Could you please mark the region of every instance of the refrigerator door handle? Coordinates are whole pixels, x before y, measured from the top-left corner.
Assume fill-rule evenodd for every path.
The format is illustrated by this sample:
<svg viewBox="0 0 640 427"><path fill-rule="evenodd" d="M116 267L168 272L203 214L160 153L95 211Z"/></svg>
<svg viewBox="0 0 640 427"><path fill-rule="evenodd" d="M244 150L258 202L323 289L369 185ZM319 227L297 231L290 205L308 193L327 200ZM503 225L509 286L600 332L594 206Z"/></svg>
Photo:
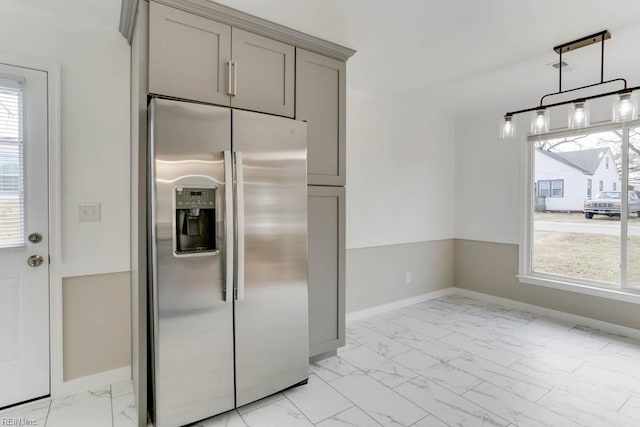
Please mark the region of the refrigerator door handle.
<svg viewBox="0 0 640 427"><path fill-rule="evenodd" d="M240 301L244 299L244 261L245 239L244 204L244 190L243 167L243 161L242 152L235 152L236 195L236 210L235 208L236 217L236 300Z"/></svg>
<svg viewBox="0 0 640 427"><path fill-rule="evenodd" d="M233 221L233 187L232 158L231 151L223 151L224 161L225 193L224 195L225 203L224 202L225 210L224 218L225 236L225 285L224 300L228 302L233 300L233 270L234 244Z"/></svg>

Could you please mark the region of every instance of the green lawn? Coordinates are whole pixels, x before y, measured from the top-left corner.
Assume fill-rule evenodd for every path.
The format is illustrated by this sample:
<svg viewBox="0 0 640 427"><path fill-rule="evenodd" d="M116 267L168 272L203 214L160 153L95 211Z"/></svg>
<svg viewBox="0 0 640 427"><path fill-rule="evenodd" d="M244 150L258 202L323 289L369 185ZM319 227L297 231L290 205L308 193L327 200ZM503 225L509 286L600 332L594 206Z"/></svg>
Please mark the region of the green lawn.
<svg viewBox="0 0 640 427"><path fill-rule="evenodd" d="M620 237L595 234L569 233L549 233L535 238L534 253L534 271L543 273L594 280L620 284ZM640 237L630 237L628 241L628 283L635 283L640 285Z"/></svg>

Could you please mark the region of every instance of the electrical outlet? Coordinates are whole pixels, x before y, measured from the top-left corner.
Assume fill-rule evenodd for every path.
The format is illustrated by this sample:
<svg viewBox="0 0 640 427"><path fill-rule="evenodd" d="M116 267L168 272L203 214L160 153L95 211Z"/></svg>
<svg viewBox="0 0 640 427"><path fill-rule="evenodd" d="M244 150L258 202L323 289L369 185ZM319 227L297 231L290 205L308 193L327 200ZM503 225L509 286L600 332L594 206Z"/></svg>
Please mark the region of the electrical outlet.
<svg viewBox="0 0 640 427"><path fill-rule="evenodd" d="M101 222L101 204L96 202L90 203L79 203L79 222Z"/></svg>
<svg viewBox="0 0 640 427"><path fill-rule="evenodd" d="M406 284L410 284L411 282L411 272L405 272L405 282Z"/></svg>

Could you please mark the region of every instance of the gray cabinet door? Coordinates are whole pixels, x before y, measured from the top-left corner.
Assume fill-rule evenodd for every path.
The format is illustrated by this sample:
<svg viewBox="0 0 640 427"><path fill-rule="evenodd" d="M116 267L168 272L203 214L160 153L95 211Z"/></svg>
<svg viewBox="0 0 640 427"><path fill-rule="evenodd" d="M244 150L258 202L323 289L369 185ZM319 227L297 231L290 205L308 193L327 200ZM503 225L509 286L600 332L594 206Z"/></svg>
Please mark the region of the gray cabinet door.
<svg viewBox="0 0 640 427"><path fill-rule="evenodd" d="M294 117L295 47L238 29L232 28L232 50L234 67L234 95L230 101L233 107L274 114L289 117Z"/></svg>
<svg viewBox="0 0 640 427"><path fill-rule="evenodd" d="M334 350L344 345L345 339L345 202L345 189L341 187L308 186L308 284L309 306L309 341L310 345L309 356L313 356Z"/></svg>
<svg viewBox="0 0 640 427"><path fill-rule="evenodd" d="M318 185L345 185L346 155L346 132L345 127L346 109L346 63L298 48L296 56L296 119L308 121L308 183Z"/></svg>
<svg viewBox="0 0 640 427"><path fill-rule="evenodd" d="M151 1L149 23L149 92L156 94L223 105L230 105L228 66L230 59L231 37L231 27L214 21Z"/></svg>

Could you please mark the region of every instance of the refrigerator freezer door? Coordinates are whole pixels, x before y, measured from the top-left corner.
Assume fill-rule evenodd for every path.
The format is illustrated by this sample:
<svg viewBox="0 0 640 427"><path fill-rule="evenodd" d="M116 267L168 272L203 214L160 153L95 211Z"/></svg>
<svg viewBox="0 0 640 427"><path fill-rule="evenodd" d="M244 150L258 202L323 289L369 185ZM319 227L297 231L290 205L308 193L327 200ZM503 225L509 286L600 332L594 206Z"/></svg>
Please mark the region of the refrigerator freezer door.
<svg viewBox="0 0 640 427"><path fill-rule="evenodd" d="M245 296L235 301L236 369L236 395L237 407L246 404L308 379L307 239L306 160L306 123L262 114L233 110L233 149L236 154L236 167L241 169L244 197L236 197L236 213L244 211L244 226L236 221L237 250L244 250L244 280L236 280L237 293ZM236 185L239 172L236 168ZM237 152L242 153L238 162Z"/></svg>
<svg viewBox="0 0 640 427"><path fill-rule="evenodd" d="M231 301L225 301L225 264L228 256L225 241L230 237L225 232L226 191L224 151L231 148L231 114L229 109L153 98L150 105L150 179L152 275L151 297L153 302L153 317L154 421L155 426L171 426L187 424L232 409L234 405L233 310ZM211 192L215 209L215 244L219 251L192 257L177 257L174 253L173 238L185 228L175 223L177 204L175 193L181 189L216 189ZM190 214L201 215L204 209L191 209Z"/></svg>

